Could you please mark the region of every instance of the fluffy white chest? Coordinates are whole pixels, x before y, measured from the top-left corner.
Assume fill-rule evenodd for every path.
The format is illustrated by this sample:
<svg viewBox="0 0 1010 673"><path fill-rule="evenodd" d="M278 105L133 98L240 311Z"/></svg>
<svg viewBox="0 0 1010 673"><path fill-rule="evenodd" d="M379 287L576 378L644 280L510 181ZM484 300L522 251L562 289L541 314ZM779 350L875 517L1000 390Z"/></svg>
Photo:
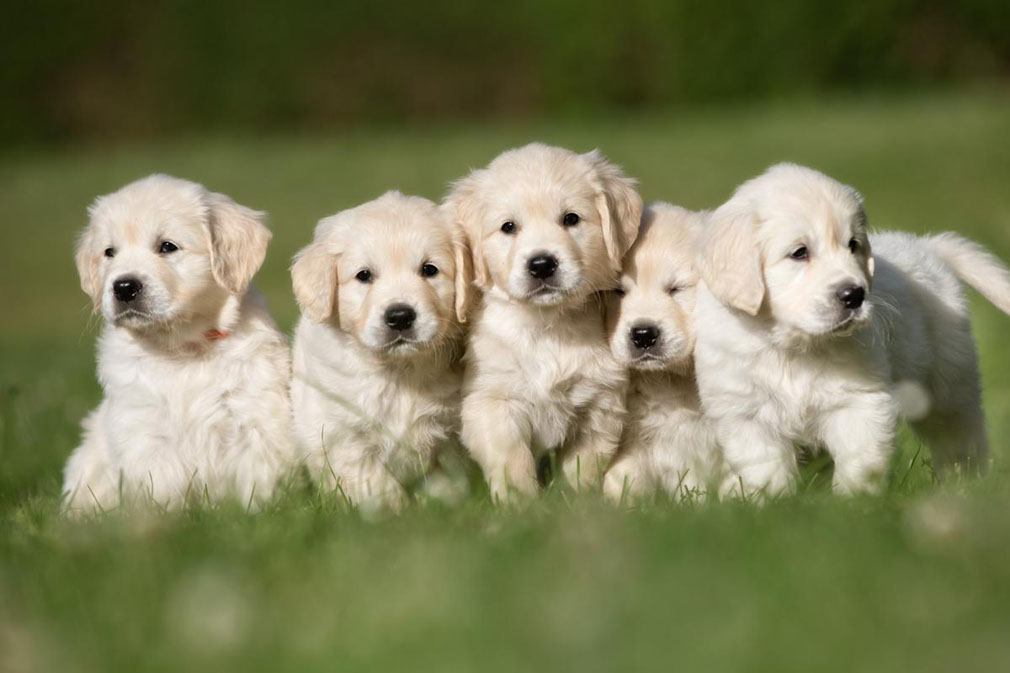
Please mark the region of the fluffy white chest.
<svg viewBox="0 0 1010 673"><path fill-rule="evenodd" d="M293 400L302 430L322 437L327 446L339 447L341 440L351 438L367 443L387 454L400 444L430 449L432 434L446 435L454 424L454 403L451 395L443 394L443 390L427 390L394 380L350 378L334 376L315 377L311 373L293 388ZM441 388L446 384L442 381L432 387Z"/></svg>
<svg viewBox="0 0 1010 673"><path fill-rule="evenodd" d="M663 443L667 434L681 431L702 421L701 407L693 381L683 381L673 375L659 374L643 374L633 375L628 397L628 414L627 427L628 433L636 435L639 441L650 443Z"/></svg>
<svg viewBox="0 0 1010 673"><path fill-rule="evenodd" d="M610 353L602 348L589 348L579 351L559 347L555 344L544 345L540 355L533 359L521 363L519 380L526 382L525 395L531 413L534 444L545 449L560 447L571 433L573 425L577 424L585 408L593 403L606 384L587 370L596 370L606 378L605 368L598 366L601 361L609 359Z"/></svg>
<svg viewBox="0 0 1010 673"><path fill-rule="evenodd" d="M667 373L637 372L632 374L628 400L628 416L624 431L623 448L626 455L623 461L619 461L614 476L621 480L637 481L639 488L662 488L677 496L704 487L719 477L719 456L713 425L702 412L693 378L676 376Z"/></svg>
<svg viewBox="0 0 1010 673"><path fill-rule="evenodd" d="M747 329L746 325L722 308L709 305L711 298L700 300L696 316L699 335L696 357L698 362L698 383L707 413L714 417L734 416L753 419L768 427L776 427L784 435L798 442L815 443L816 425L824 415L847 405L855 396L885 390L889 384L879 358L859 338L841 337L830 346L807 351L778 348L766 336Z"/></svg>
<svg viewBox="0 0 1010 673"><path fill-rule="evenodd" d="M175 358L153 355L135 347L120 346L106 348L102 358L102 377L106 390L106 425L113 454L124 457L131 453L145 453L144 459L170 463L182 470L205 475L219 466L240 443L242 432L256 422L248 415L262 405L268 413L284 412L283 405L274 410L264 398L257 404L255 391L262 391L269 397L279 386L269 378L280 379L281 372L273 372L270 367L230 357L231 353L209 352L198 358ZM213 345L209 348L224 350L224 346Z"/></svg>
<svg viewBox="0 0 1010 673"><path fill-rule="evenodd" d="M517 319L519 311L492 305L480 319L478 338L473 339L469 355L468 386L499 389L510 405L524 410L523 416L528 419L533 443L538 449L553 449L563 445L587 408L597 402L603 392L623 386L627 376L614 360L606 343L600 316L589 310L562 317L549 323L528 319Z"/></svg>
<svg viewBox="0 0 1010 673"><path fill-rule="evenodd" d="M237 496L243 504L256 504L271 495L277 479L290 465L290 410L286 386L289 375L289 359L286 343L268 316L251 315L239 322L226 339L204 343L193 349L166 350L109 325L99 344L99 374L106 395L101 404L84 422L85 440L68 461L65 488L73 505L114 505L122 492L149 498L166 506L177 506L188 500Z"/></svg>
<svg viewBox="0 0 1010 673"><path fill-rule="evenodd" d="M355 461L365 457L386 461L399 452L419 453L427 462L438 442L446 439L458 425L460 375L457 368L432 362L405 363L399 366L379 362L358 351L345 337L328 328L303 321L297 331L292 388L295 427L302 445L311 455L326 453L330 461Z"/></svg>

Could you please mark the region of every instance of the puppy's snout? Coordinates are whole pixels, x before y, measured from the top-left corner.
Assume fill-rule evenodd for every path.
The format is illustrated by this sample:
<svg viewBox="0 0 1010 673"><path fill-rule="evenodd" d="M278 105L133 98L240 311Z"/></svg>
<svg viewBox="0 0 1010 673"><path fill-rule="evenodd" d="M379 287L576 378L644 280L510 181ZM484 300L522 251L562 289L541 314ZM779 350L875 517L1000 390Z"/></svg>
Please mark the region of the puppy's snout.
<svg viewBox="0 0 1010 673"><path fill-rule="evenodd" d="M630 339L635 348L642 350L646 350L654 346L657 342L660 336L660 330L656 325L643 323L644 324L637 324L630 329Z"/></svg>
<svg viewBox="0 0 1010 673"><path fill-rule="evenodd" d="M865 288L857 285L844 286L836 292L836 296L843 306L848 309L858 309L863 303L865 299Z"/></svg>
<svg viewBox="0 0 1010 673"><path fill-rule="evenodd" d="M397 331L404 331L410 329L413 325L417 316L416 311L411 307L403 303L390 306L386 309L384 316L385 324L391 329Z"/></svg>
<svg viewBox="0 0 1010 673"><path fill-rule="evenodd" d="M557 258L553 255L541 253L534 256L529 259L527 265L530 275L537 279L544 280L553 276L559 265Z"/></svg>
<svg viewBox="0 0 1010 673"><path fill-rule="evenodd" d="M143 284L137 279L133 277L122 277L113 281L113 293L116 299L121 302L126 303L133 301L140 295L143 289Z"/></svg>

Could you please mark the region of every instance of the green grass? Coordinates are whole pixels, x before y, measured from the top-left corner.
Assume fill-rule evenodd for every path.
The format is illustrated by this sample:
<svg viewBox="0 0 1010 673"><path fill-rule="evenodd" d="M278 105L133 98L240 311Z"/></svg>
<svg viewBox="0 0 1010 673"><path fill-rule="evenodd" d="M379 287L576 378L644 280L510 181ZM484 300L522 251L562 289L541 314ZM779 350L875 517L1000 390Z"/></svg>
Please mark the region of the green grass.
<svg viewBox="0 0 1010 673"><path fill-rule="evenodd" d="M373 130L333 137L194 139L144 146L57 150L0 157L0 667L0 672L28 670L442 670L766 670L893 671L1006 670L1010 664L1010 453L1010 353L1003 342L1010 320L976 297L972 298L995 466L986 478L935 485L914 439L904 433L890 491L880 499L838 500L824 491L819 473L802 495L760 509L737 503L681 507L659 502L627 511L555 492L523 509L496 510L477 497L453 509L427 504L387 518L365 517L309 492L293 490L256 517L231 509L71 523L57 516L60 468L77 441L79 419L100 398L92 364L95 326L70 259L73 238L92 197L154 170L190 177L271 213L275 239L258 280L285 328L296 318L285 267L319 218L395 187L437 198L450 180L509 146L537 138L585 150L597 145L640 179L643 196L701 208L716 205L743 179L784 158L809 163L861 189L875 227L921 231L955 229L1010 257L1010 94L956 92L925 96L696 110L628 119L482 127Z"/></svg>

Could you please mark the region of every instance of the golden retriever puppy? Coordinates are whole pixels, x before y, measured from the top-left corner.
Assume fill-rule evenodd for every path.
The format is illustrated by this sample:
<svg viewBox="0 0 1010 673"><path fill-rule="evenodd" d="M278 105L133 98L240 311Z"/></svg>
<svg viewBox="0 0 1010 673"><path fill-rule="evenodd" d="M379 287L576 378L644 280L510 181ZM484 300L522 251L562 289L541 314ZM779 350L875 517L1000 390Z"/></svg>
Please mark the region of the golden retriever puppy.
<svg viewBox="0 0 1010 673"><path fill-rule="evenodd" d="M476 283L483 292L483 301L475 312L465 360L462 418L462 440L483 470L493 497L500 499L538 489L537 466L540 458L552 452L572 486L597 486L617 447L621 432L626 374L608 350L600 292L614 286L623 256L637 235L642 205L632 180L597 152L580 155L558 147L532 144L500 154L484 169L476 170L454 184L446 202L465 229L472 248Z"/></svg>
<svg viewBox="0 0 1010 673"><path fill-rule="evenodd" d="M291 269L294 291L303 314L295 333L292 391L294 430L311 475L326 489L339 488L350 502L372 506L398 506L438 459L439 448L449 442L458 428L462 337L472 278L469 253L462 232L438 206L424 198L389 192L377 199L319 221L313 242L298 253Z"/></svg>
<svg viewBox="0 0 1010 673"><path fill-rule="evenodd" d="M193 182L154 174L97 199L90 209L90 222L77 244L76 259L82 286L106 321L98 346L98 367L105 398L84 422L84 442L72 453L65 468L64 493L66 506L72 510L112 508L125 499L146 501L171 508L206 499L236 498L245 506L269 498L277 481L291 465L288 392L289 356L286 340L273 321L260 294L248 284L264 259L270 235L260 214Z"/></svg>
<svg viewBox="0 0 1010 673"><path fill-rule="evenodd" d="M625 259L619 288L612 296L608 312L611 348L618 361L631 370L627 401L627 415L618 456L606 474L605 491L613 499L654 494L659 490L676 497L692 498L706 495L711 484L718 486L720 458L713 425L702 412L694 374L694 338L693 317L697 280L693 256L704 215L665 203L653 203L644 209L640 234Z"/></svg>
<svg viewBox="0 0 1010 673"><path fill-rule="evenodd" d="M902 410L932 450L935 464L984 467L987 453L976 352L960 280L974 287L1005 312L1010 312L1010 276L1006 267L976 244L952 234L919 237L901 233L869 234L861 197L855 190L809 168L782 163L740 186L727 203L718 208L703 231L698 259L701 276L696 313L696 370L704 409L713 419L732 474L726 489L745 496L778 494L792 490L797 469L795 445L826 449L834 461L834 489L844 493L880 491L892 452L896 416Z"/></svg>

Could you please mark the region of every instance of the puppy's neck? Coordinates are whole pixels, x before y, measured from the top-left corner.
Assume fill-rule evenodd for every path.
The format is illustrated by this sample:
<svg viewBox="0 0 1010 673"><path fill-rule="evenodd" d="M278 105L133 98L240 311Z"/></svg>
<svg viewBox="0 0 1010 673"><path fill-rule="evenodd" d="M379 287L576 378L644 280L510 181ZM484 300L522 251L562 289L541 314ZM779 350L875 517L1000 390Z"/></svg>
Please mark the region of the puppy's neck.
<svg viewBox="0 0 1010 673"><path fill-rule="evenodd" d="M381 368L394 376L399 375L410 379L414 379L421 375L430 374L437 376L453 366L459 359L461 354L461 343L457 339L443 338L436 344L429 345L419 351L406 355L401 356L385 353L376 353L358 345L363 350L368 351L368 356Z"/></svg>
<svg viewBox="0 0 1010 673"><path fill-rule="evenodd" d="M140 329L121 328L130 334L131 338L149 349L167 354L178 355L190 355L202 353L211 348L218 342L230 336L239 324L245 296L223 295L220 301L212 303L198 312L194 312L167 325Z"/></svg>
<svg viewBox="0 0 1010 673"><path fill-rule="evenodd" d="M630 389L630 395L629 400L640 398L660 399L671 405L686 406L695 409L700 409L700 402L692 361L692 365L680 371L670 370L631 370L629 383Z"/></svg>
<svg viewBox="0 0 1010 673"><path fill-rule="evenodd" d="M459 361L462 348L462 339L445 335L436 343L430 343L411 353L392 353L373 350L361 343L356 336L332 323L318 325L314 331L330 349L324 360L354 381L377 376L398 379L423 379L428 375L439 376Z"/></svg>
<svg viewBox="0 0 1010 673"><path fill-rule="evenodd" d="M586 323L602 329L602 305L597 297L593 295L555 305L545 306L518 301L500 292L488 292L484 297L484 315L507 314L531 328L541 331L551 331L557 328L571 329L573 324Z"/></svg>
<svg viewBox="0 0 1010 673"><path fill-rule="evenodd" d="M653 370L630 369L630 381L633 386L644 388L696 386L693 363L682 368Z"/></svg>

